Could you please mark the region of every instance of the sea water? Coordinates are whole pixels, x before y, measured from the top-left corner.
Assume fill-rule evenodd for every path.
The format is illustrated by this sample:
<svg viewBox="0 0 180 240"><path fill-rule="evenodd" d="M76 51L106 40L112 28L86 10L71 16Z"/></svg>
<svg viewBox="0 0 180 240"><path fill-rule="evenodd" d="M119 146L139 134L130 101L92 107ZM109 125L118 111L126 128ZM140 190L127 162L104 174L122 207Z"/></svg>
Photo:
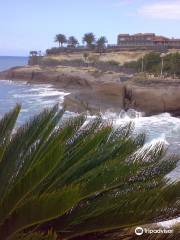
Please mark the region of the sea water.
<svg viewBox="0 0 180 240"><path fill-rule="evenodd" d="M22 105L21 112L17 122L19 126L20 125L34 115L39 113L42 110L47 107L51 107L57 103L62 106L64 100L64 96L68 94L63 91L56 90L51 84L30 84L25 81L13 81L9 80L0 80L0 117L14 107L17 103ZM28 61L28 57L0 57L0 71L7 70L8 68L27 65Z"/></svg>

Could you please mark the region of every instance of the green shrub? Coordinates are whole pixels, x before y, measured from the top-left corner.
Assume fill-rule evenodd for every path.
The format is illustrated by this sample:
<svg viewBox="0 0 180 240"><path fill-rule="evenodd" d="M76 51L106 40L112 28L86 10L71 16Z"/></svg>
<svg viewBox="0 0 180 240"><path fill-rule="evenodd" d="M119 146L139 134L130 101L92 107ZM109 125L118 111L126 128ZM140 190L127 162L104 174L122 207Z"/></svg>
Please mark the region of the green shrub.
<svg viewBox="0 0 180 240"><path fill-rule="evenodd" d="M162 65L161 54L152 52L144 56L143 61L144 67L144 71L149 73L160 74ZM174 53L170 54L167 54L164 58L164 65L163 72L166 74L172 75L173 74L180 76L180 53ZM140 60L129 62L124 64L125 67L128 67L136 70L137 72L141 72L142 70L142 59L138 59Z"/></svg>

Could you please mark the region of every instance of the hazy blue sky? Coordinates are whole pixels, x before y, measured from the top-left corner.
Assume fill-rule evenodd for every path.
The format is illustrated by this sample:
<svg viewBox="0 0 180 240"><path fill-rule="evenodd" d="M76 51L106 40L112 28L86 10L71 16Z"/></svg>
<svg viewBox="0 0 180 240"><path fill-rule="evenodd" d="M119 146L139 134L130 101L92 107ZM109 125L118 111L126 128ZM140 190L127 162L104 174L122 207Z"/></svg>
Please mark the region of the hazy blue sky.
<svg viewBox="0 0 180 240"><path fill-rule="evenodd" d="M87 1L83 0L6 0L0 0L0 55L27 55L30 50L43 50L57 45L53 42L55 34L59 33L63 33L67 35L75 35L80 41L84 33L92 31L98 36L102 35L106 35L110 43L116 43L117 33L151 32L172 37L180 37L180 0L95 0L91 0Z"/></svg>

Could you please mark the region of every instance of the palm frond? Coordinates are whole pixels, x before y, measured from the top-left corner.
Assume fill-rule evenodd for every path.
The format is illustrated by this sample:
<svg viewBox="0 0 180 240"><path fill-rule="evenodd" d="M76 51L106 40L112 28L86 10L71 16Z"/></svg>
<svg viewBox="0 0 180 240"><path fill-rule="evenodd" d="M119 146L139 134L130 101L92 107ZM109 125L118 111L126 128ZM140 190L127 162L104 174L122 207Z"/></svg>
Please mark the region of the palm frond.
<svg viewBox="0 0 180 240"><path fill-rule="evenodd" d="M56 233L52 231L48 231L48 233L34 232L27 234L17 234L17 236L15 236L11 239L14 240L58 240L58 237Z"/></svg>
<svg viewBox="0 0 180 240"><path fill-rule="evenodd" d="M77 239L86 236L93 236L105 233L120 231L125 234L125 230L140 225L153 223L178 216L180 205L179 181L171 184L165 176L176 167L177 160L172 157L168 157L164 145L160 143L155 145L145 145L145 134L133 135L133 123L114 129L112 124L103 120L99 117L88 122L86 120L86 116L82 115L67 119L63 119L64 110L59 110L58 105L51 109L47 109L13 132L13 131L20 108L19 105L0 121L0 183L0 192L1 196L0 203L0 236L4 239L21 239L25 240L36 239L57 239L54 234L47 234L50 229L57 234L57 238Z"/></svg>

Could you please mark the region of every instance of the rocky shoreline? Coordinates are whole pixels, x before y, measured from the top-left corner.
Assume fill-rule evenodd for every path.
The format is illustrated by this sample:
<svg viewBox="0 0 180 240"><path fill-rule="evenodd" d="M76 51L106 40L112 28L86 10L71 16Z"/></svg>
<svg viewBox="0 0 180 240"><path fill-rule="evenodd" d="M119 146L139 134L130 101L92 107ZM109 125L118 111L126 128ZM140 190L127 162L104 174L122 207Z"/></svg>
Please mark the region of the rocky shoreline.
<svg viewBox="0 0 180 240"><path fill-rule="evenodd" d="M128 110L128 109L133 108L136 110L144 112L148 115L156 114L164 112L169 112L176 115L180 115L180 80L133 80L132 76L125 76L128 80L124 82L120 79L124 78L124 74L112 73L101 73L96 70L87 68L88 69L77 69L65 67L53 68L42 68L39 66L26 66L24 67L17 67L1 72L0 73L0 79L7 80L25 80L31 83L48 83L52 84L59 89L65 90L71 93L70 95L66 96L65 101L66 108L71 111L82 112L88 110L92 112L105 111L108 109L118 112L122 109Z"/></svg>

